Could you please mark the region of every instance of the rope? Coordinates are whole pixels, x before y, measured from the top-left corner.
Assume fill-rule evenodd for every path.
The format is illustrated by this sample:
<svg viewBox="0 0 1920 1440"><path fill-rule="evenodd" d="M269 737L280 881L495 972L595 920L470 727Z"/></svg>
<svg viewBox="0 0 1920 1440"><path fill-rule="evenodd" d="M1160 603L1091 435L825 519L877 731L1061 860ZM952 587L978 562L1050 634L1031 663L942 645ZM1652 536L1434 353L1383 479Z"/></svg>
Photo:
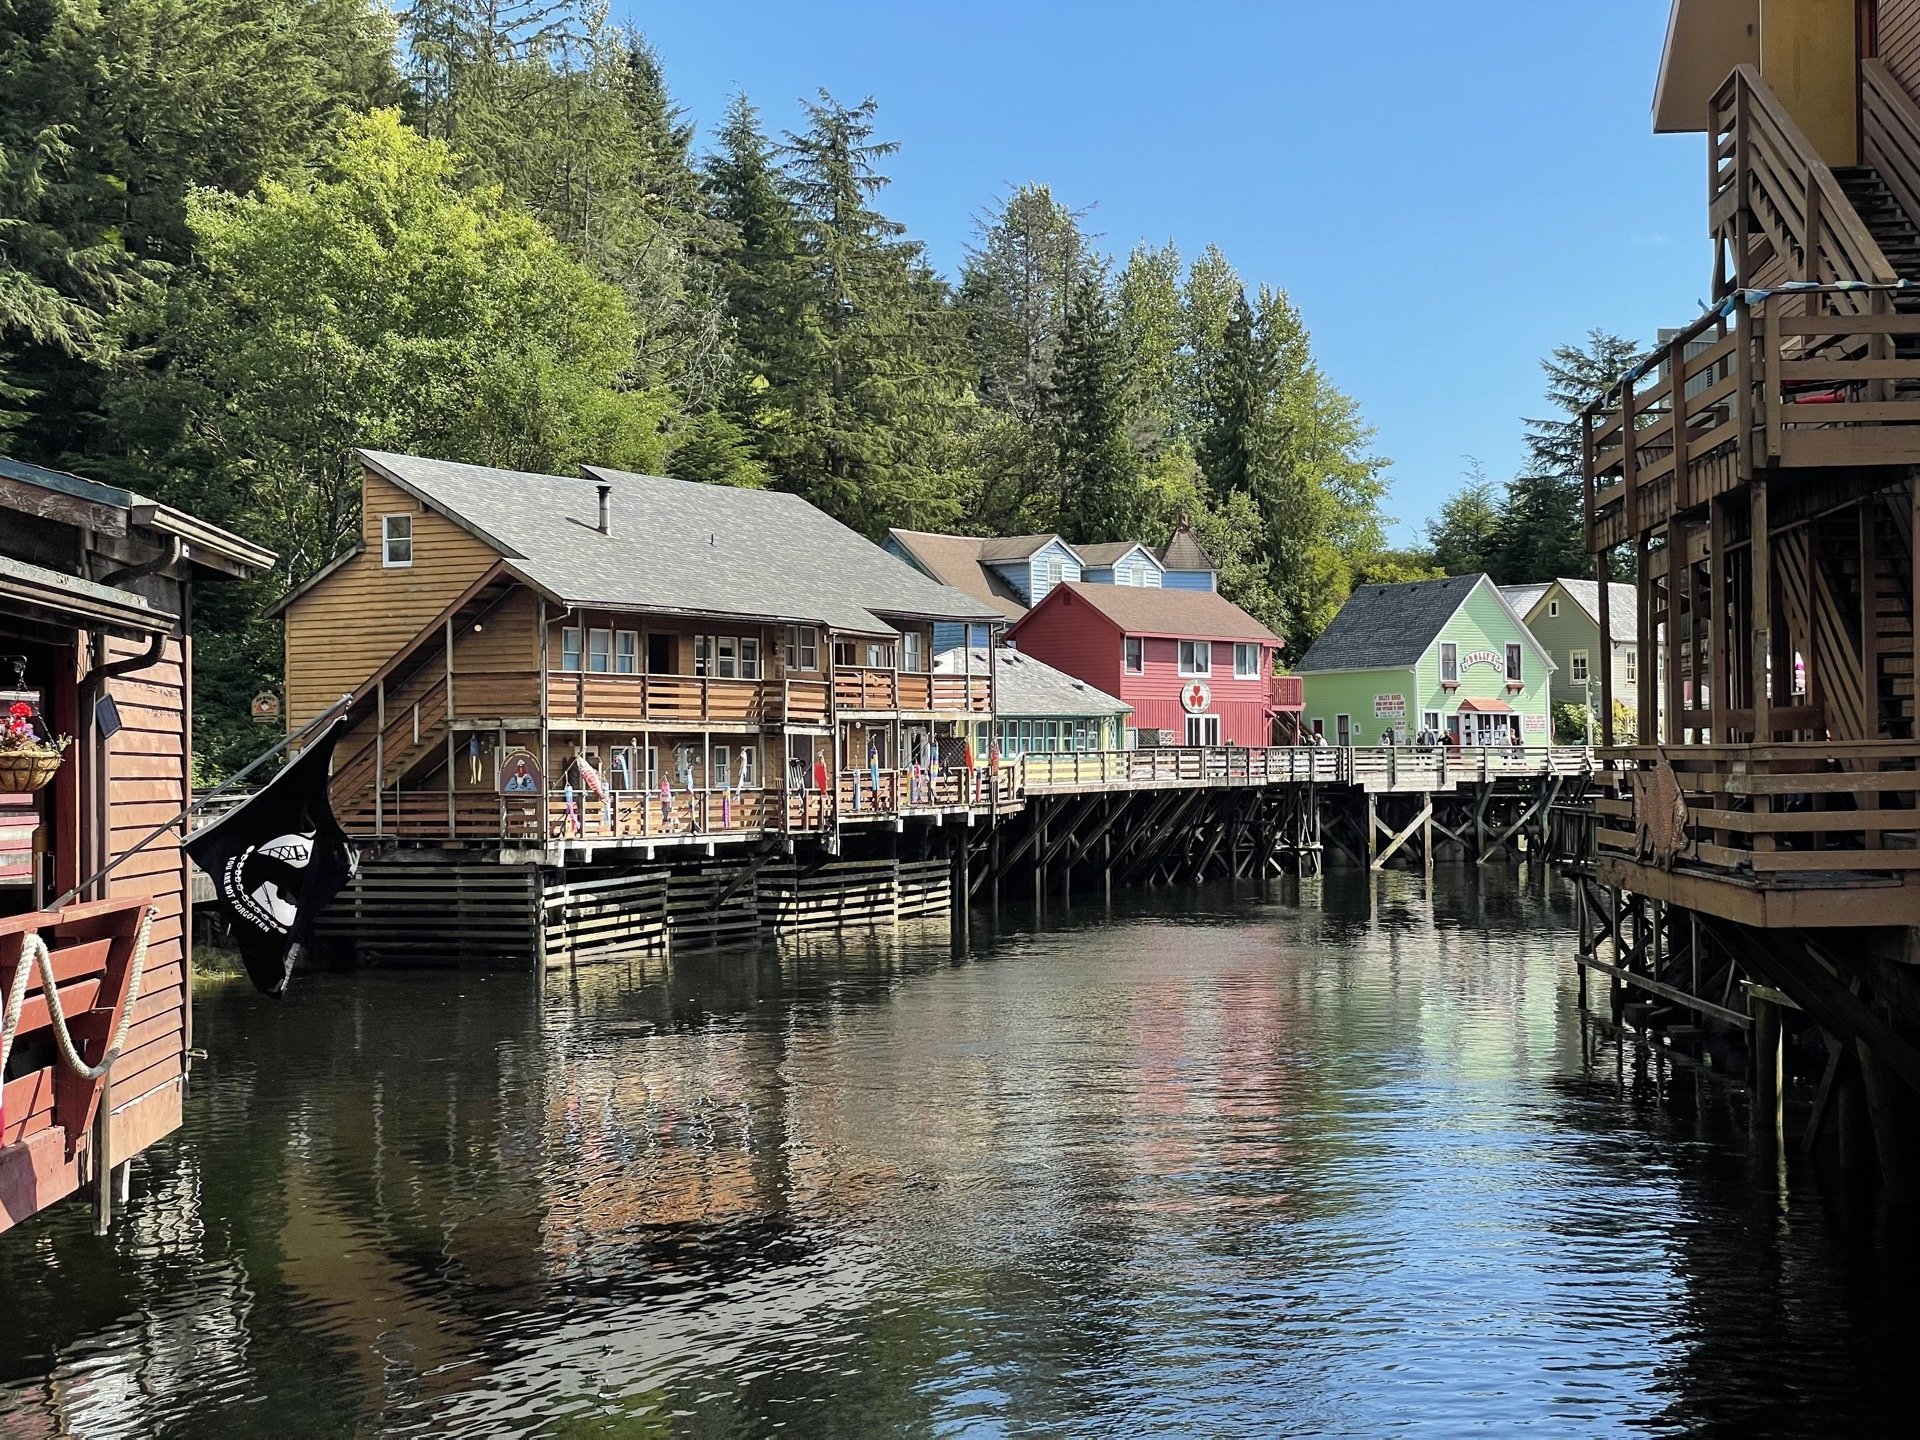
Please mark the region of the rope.
<svg viewBox="0 0 1920 1440"><path fill-rule="evenodd" d="M144 911L131 959L128 992L109 1046L98 1066L86 1066L72 1038L59 1000L57 980L48 946L37 933L26 935L21 944L19 960L0 1023L0 1075L4 1069L17 1032L31 974L37 968L58 1046L66 1063L83 1079L92 1080L105 1076L120 1055L139 994L155 910L150 906Z"/></svg>

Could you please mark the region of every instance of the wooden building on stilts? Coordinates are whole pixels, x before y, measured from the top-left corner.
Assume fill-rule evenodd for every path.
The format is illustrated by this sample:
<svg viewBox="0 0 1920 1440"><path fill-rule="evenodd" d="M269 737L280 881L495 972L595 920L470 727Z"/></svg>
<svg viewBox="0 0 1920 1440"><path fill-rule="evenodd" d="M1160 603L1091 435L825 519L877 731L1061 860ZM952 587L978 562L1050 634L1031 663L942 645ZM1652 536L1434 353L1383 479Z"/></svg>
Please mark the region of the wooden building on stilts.
<svg viewBox="0 0 1920 1440"><path fill-rule="evenodd" d="M0 1231L81 1190L90 1194L103 1228L131 1158L178 1127L192 1046L190 884L177 833L151 833L186 808L190 797L192 639L190 582L248 578L272 565L272 554L190 515L118 487L0 457L0 726L14 721L30 733L45 762L0 742L0 991L20 1005L0 1047ZM56 756L43 742L70 739ZM72 1053L57 1034L64 1018Z"/></svg>
<svg viewBox="0 0 1920 1440"><path fill-rule="evenodd" d="M298 728L349 692L355 697L334 761L334 808L368 859L326 920L335 943L365 957L405 960L547 956L550 962L676 943L717 942L843 920L947 912L968 829L1015 801L1010 777L971 743L994 720L993 650L967 651L958 669L934 669L936 626L997 628L1001 613L930 579L791 494L710 486L594 468L573 479L365 451L360 542L284 600L288 725Z"/></svg>
<svg viewBox="0 0 1920 1440"><path fill-rule="evenodd" d="M1594 872L1586 886L1585 951L1607 978L1616 1019L1664 1021L1678 1045L1744 1047L1754 1060L1757 1123L1780 1128L1783 1060L1809 1077L1809 1111L1792 1122L1804 1139L1876 1156L1889 1178L1910 1177L1920 1108L1920 748L1916 739L1914 538L1920 502L1920 0L1677 0L1660 71L1655 127L1706 134L1709 224L1716 256L1711 313L1677 331L1583 417L1587 531L1598 577L1631 576L1638 589L1638 675L1628 681L1599 649L1603 753ZM1615 747L1613 699L1638 710L1637 744Z"/></svg>

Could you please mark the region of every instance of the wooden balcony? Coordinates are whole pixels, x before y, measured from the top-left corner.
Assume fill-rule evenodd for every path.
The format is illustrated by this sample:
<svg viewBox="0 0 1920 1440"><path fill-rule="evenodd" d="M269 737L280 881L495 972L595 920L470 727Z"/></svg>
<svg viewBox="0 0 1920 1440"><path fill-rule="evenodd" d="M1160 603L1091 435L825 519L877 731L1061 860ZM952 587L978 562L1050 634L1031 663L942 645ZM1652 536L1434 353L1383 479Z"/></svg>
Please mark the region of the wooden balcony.
<svg viewBox="0 0 1920 1440"><path fill-rule="evenodd" d="M746 729L776 723L786 704L784 682L651 674L624 674L554 671L548 674L548 711L553 722L565 724L597 724L700 728L720 726Z"/></svg>
<svg viewBox="0 0 1920 1440"><path fill-rule="evenodd" d="M1588 549L1595 551L1621 546L1680 517L1701 517L1710 501L1763 472L1803 472L1811 469L1920 463L1920 359L1894 358L1901 337L1920 336L1920 315L1892 313L1889 292L1826 288L1737 295L1724 315L1709 316L1678 334L1663 350L1658 367L1630 377L1583 416Z"/></svg>
<svg viewBox="0 0 1920 1440"><path fill-rule="evenodd" d="M1608 751L1596 776L1596 875L1607 884L1749 925L1769 928L1920 925L1920 754L1910 742L1673 747ZM1685 830L1676 849L1661 828L1678 803L1685 803Z"/></svg>
<svg viewBox="0 0 1920 1440"><path fill-rule="evenodd" d="M935 675L878 668L839 666L834 671L835 705L840 712L864 713L951 714L968 713L984 715L989 713L991 693L988 675Z"/></svg>

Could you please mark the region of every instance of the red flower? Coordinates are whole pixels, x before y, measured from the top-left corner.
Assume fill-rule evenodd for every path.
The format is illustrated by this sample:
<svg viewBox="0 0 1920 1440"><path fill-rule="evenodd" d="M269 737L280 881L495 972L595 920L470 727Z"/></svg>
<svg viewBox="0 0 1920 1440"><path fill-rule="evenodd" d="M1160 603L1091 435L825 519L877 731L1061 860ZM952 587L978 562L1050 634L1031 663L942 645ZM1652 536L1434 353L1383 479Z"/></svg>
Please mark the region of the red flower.
<svg viewBox="0 0 1920 1440"><path fill-rule="evenodd" d="M26 718L31 716L32 711L29 705L23 702L14 702L9 708L9 715L15 718Z"/></svg>

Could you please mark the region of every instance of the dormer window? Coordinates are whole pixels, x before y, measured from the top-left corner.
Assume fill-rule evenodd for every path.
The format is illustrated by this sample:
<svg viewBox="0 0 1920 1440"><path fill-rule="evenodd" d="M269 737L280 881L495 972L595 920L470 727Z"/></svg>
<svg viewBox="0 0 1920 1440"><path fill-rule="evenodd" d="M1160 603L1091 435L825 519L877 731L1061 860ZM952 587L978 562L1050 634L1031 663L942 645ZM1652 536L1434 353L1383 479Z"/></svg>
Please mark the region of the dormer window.
<svg viewBox="0 0 1920 1440"><path fill-rule="evenodd" d="M412 516L404 514L382 516L383 568L409 568L413 561L413 545Z"/></svg>

